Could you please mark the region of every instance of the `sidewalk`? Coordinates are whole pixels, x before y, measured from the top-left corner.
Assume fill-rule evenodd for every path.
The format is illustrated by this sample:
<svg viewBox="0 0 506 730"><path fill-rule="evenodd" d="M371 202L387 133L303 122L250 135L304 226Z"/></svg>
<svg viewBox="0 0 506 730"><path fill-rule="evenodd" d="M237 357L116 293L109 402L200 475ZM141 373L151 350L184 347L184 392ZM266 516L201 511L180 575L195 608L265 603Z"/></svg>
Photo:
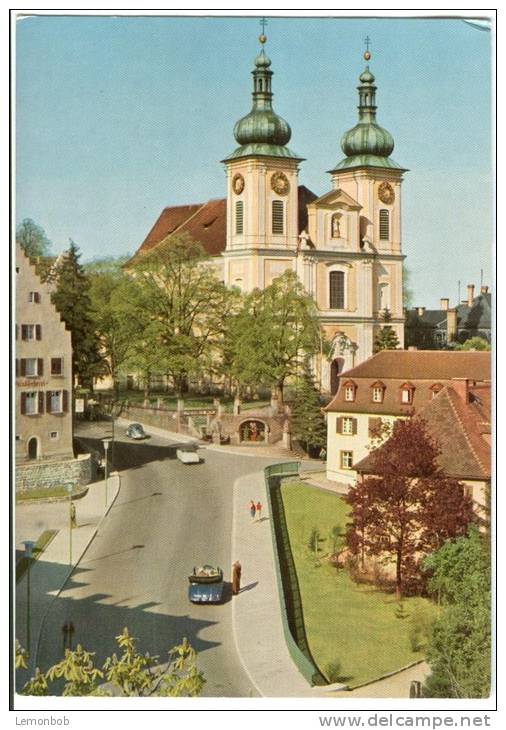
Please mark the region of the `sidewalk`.
<svg viewBox="0 0 506 730"><path fill-rule="evenodd" d="M424 662L395 674L351 691L341 691L339 685L311 687L297 668L287 649L281 618L281 608L274 563L274 557L265 481L263 471L237 479L234 485L232 545L232 560L239 560L242 566L241 592L232 598L232 615L234 639L242 663L250 679L262 697L324 697L336 699L357 698L409 698L410 682L414 680L423 681L429 672L429 666ZM250 499L260 500L263 506L261 521L252 521L249 512ZM322 488L328 488L323 472L317 475L310 473L308 478L303 480ZM332 491L339 491L336 487L343 486L330 481Z"/></svg>
<svg viewBox="0 0 506 730"><path fill-rule="evenodd" d="M111 508L119 492L120 486L120 476L116 471L109 476L107 488L107 507L105 503L105 480L90 484L87 494L82 498L75 500L77 528L73 528L70 542L69 513L69 501L29 504L25 503L17 504L15 510L15 536L16 558L20 557L20 551L24 552L23 540L36 541L44 530L58 530L57 534L48 545L38 560L32 563L30 571L30 588L32 603L30 615L31 639L31 656L34 663L30 665L30 672L34 670L38 640L46 616L54 599L60 592L96 534L102 520ZM16 637L27 650L26 622L25 618L26 606L27 572L16 585Z"/></svg>

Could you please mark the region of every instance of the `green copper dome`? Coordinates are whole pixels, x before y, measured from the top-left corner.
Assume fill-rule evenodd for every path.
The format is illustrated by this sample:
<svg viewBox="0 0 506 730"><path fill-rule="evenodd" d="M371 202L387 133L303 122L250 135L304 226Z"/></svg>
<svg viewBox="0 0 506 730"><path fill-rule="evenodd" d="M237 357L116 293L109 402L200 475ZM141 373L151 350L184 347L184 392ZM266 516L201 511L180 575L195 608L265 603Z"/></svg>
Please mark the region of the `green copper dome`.
<svg viewBox="0 0 506 730"><path fill-rule="evenodd" d="M402 169L397 163L389 158L394 148L394 140L391 134L377 123L376 116L375 94L377 88L374 84L375 78L367 64L359 78L360 84L357 88L359 93L359 118L358 123L344 134L341 140L341 147L346 157L337 164L331 172L343 169L368 166ZM370 55L367 51L365 58L369 61Z"/></svg>
<svg viewBox="0 0 506 730"><path fill-rule="evenodd" d="M271 63L263 48L255 59L255 68L252 73L253 77L253 105L251 111L234 125L234 136L240 147L225 159L228 160L248 156L270 156L297 159L302 159L286 147L291 137L291 130L289 124L274 112L272 105L271 81L273 73L270 69Z"/></svg>

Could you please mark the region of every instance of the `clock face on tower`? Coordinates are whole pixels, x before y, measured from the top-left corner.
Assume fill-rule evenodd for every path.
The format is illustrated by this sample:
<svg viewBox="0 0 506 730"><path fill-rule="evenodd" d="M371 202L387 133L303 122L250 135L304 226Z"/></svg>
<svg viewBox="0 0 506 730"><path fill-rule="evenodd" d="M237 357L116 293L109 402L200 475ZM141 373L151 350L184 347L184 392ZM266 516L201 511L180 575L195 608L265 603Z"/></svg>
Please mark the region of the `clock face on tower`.
<svg viewBox="0 0 506 730"><path fill-rule="evenodd" d="M234 191L237 195L241 194L244 189L245 183L243 176L241 174L237 173L233 178L232 183L232 187Z"/></svg>
<svg viewBox="0 0 506 730"><path fill-rule="evenodd" d="M386 204L392 204L395 199L395 194L393 189L391 185L387 182L383 182L379 185L378 192L378 196L380 201Z"/></svg>
<svg viewBox="0 0 506 730"><path fill-rule="evenodd" d="M271 186L274 192L280 195L287 195L290 189L290 185L288 179L285 174L281 172L277 172L271 176Z"/></svg>

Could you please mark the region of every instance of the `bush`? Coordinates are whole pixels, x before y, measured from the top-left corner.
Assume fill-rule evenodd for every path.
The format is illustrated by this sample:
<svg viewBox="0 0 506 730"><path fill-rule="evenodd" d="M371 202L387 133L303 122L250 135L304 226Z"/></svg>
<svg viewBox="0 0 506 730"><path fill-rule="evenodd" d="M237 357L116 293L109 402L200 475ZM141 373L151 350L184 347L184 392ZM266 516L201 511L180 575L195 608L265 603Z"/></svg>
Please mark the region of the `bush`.
<svg viewBox="0 0 506 730"><path fill-rule="evenodd" d="M435 606L427 605L417 605L412 614L410 621L409 638L411 649L415 652L424 651L428 646L431 635L433 624L437 617L437 610Z"/></svg>
<svg viewBox="0 0 506 730"><path fill-rule="evenodd" d="M340 681L342 677L342 669L341 664L339 660L334 660L326 665L324 669L324 673L329 683L335 683Z"/></svg>
<svg viewBox="0 0 506 730"><path fill-rule="evenodd" d="M310 534L307 545L308 549L313 553L317 553L319 548L319 541L320 537L318 529L315 527L313 527Z"/></svg>

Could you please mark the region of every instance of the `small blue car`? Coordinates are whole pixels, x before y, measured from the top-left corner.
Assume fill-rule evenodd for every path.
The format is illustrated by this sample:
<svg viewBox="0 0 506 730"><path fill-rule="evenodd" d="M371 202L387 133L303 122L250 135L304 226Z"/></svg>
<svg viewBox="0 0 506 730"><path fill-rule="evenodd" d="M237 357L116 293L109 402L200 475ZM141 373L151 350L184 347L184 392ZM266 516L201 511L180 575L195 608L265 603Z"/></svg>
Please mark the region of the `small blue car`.
<svg viewBox="0 0 506 730"><path fill-rule="evenodd" d="M215 568L209 565L205 565L197 569L194 567L193 572L189 577L189 587L188 592L189 600L194 603L220 603L223 599L224 586L223 577L223 572L219 567Z"/></svg>
<svg viewBox="0 0 506 730"><path fill-rule="evenodd" d="M137 440L148 438L141 424L137 423L132 423L134 424L130 424L126 430L126 436L132 439Z"/></svg>

